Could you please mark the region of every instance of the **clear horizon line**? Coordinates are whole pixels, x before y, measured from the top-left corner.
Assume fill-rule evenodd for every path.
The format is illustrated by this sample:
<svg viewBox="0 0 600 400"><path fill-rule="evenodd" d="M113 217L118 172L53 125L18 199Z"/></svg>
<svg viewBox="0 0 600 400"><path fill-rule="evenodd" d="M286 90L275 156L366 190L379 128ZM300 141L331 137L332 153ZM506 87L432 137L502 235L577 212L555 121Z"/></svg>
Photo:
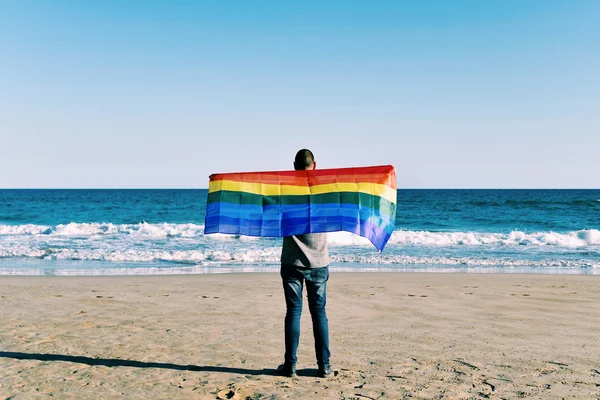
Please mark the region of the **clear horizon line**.
<svg viewBox="0 0 600 400"><path fill-rule="evenodd" d="M208 190L208 187L0 187L0 190ZM590 187L515 187L398 187L397 190L600 190L600 186L596 188Z"/></svg>

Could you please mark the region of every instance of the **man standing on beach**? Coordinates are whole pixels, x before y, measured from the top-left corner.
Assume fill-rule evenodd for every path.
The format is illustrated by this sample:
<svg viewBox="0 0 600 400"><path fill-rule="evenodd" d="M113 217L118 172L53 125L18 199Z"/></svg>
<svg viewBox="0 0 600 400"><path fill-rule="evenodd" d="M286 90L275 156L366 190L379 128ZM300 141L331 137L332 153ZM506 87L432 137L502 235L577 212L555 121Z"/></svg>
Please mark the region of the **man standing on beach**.
<svg viewBox="0 0 600 400"><path fill-rule="evenodd" d="M331 373L328 328L328 321L326 315L326 286L329 276L329 258L327 244L327 233L307 233L307 234L284 237L281 258L281 272L286 303L285 330L285 362L277 368L277 374L290 377L296 376L296 355L298 347L300 334L300 321L302 310L302 299L303 283L306 282L308 302L312 320L317 362L320 377L328 377ZM312 152L307 149L301 149L296 155L294 163L294 170L312 170L316 168L316 163Z"/></svg>

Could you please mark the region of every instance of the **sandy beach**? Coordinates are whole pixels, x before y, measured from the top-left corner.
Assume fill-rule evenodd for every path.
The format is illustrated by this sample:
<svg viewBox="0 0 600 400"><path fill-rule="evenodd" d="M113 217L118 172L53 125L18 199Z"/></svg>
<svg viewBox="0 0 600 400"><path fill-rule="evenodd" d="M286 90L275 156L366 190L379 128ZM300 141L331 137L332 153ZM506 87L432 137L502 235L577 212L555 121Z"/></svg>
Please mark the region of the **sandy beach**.
<svg viewBox="0 0 600 400"><path fill-rule="evenodd" d="M308 306L303 315L297 379L274 376L274 370L282 360L284 303L279 274L258 273L250 274L125 277L0 277L0 398L20 399L43 398L103 399L120 398L159 399L386 399L477 398L600 399L600 278L596 276L373 273L331 273L328 291L328 308L334 376L326 379L317 378Z"/></svg>

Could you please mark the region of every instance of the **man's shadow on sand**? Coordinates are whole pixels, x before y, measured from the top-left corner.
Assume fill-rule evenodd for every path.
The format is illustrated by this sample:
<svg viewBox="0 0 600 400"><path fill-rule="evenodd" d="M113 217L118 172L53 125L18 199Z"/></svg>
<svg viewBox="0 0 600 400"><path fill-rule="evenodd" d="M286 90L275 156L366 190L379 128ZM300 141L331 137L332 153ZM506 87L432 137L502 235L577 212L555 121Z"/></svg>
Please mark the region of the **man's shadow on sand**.
<svg viewBox="0 0 600 400"><path fill-rule="evenodd" d="M0 358L9 358L21 360L59 361L83 364L94 366L121 367L146 368L155 368L187 371L232 373L246 375L266 375L277 376L275 369L263 369L259 370L249 369L214 366L208 366L186 365L167 363L147 362L132 360L97 358L93 358L82 356L74 356L58 354L25 353L19 352L4 352L0 351ZM318 369L303 369L297 371L299 376L318 376Z"/></svg>

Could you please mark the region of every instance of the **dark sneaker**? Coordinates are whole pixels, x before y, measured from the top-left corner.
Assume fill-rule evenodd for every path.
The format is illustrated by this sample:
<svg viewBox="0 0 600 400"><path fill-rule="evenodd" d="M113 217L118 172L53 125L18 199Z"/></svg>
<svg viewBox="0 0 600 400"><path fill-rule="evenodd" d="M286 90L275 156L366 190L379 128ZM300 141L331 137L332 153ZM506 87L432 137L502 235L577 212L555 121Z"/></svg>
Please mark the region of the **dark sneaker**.
<svg viewBox="0 0 600 400"><path fill-rule="evenodd" d="M296 377L297 375L296 371L296 367L297 366L286 363L282 363L277 369L277 375L289 377Z"/></svg>
<svg viewBox="0 0 600 400"><path fill-rule="evenodd" d="M319 365L318 371L319 373L319 377L324 378L328 378L331 374L331 366L328 364L324 364L326 365Z"/></svg>

